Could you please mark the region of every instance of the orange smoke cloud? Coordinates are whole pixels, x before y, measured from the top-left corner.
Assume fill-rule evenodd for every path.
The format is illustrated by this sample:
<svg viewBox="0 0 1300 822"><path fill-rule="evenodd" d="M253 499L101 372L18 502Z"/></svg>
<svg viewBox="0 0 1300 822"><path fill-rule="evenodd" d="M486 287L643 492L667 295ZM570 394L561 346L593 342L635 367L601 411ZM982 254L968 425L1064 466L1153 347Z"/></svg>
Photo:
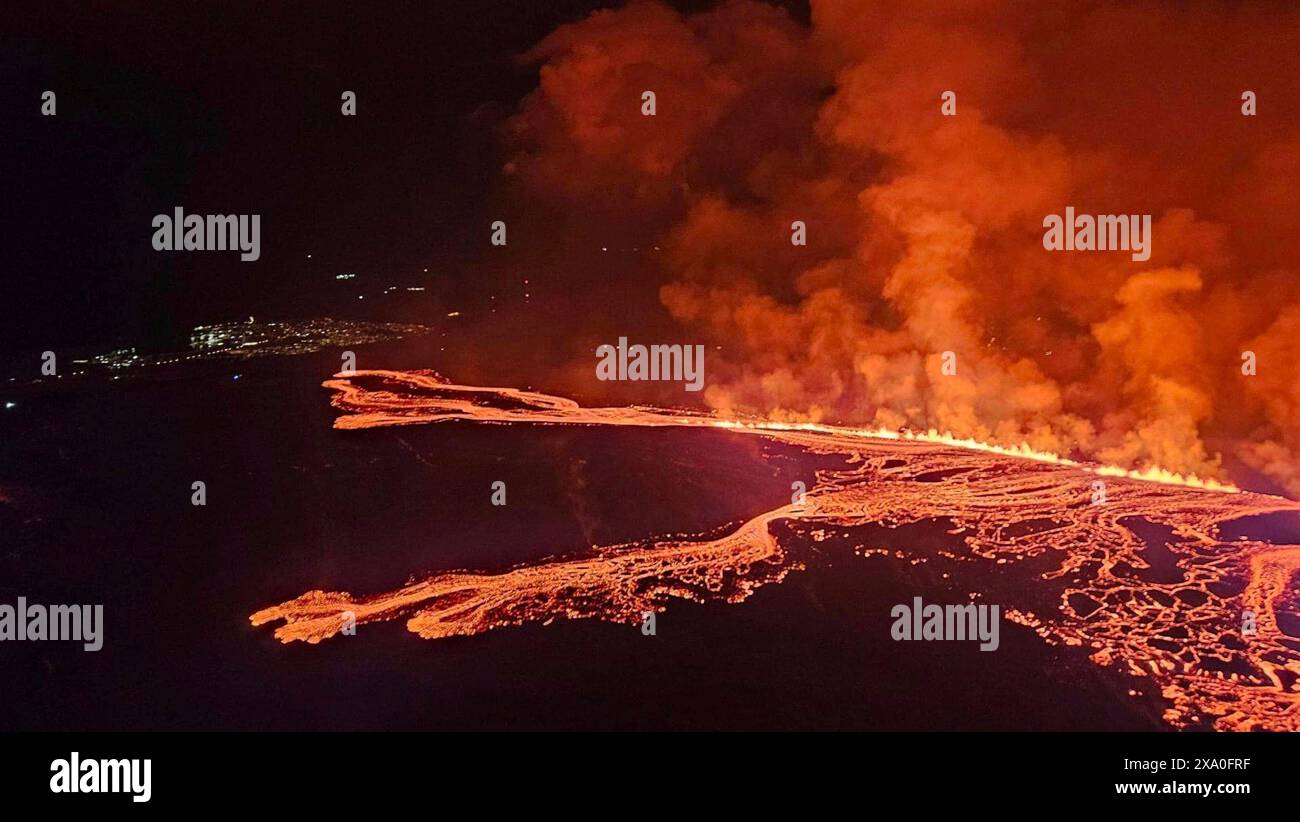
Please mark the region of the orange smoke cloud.
<svg viewBox="0 0 1300 822"><path fill-rule="evenodd" d="M1118 6L962 2L814 2L809 27L761 2L730 0L705 13L683 14L655 2L638 2L559 28L527 56L541 64L541 82L509 123L511 179L542 202L619 214L653 227L664 250L661 302L668 314L709 347L707 402L720 410L775 418L938 430L1129 465L1221 476L1225 465L1259 470L1299 495L1300 403L1300 299L1291 240L1300 209L1291 184L1300 170L1300 51L1295 40L1300 11L1280 4L1237 8L1181 4ZM1042 248L1042 219L1070 205L1085 214L1153 214L1152 258L1135 263L1126 252L1052 253ZM1259 115L1241 115L1241 92L1258 94ZM940 94L957 93L957 117L940 115ZM657 116L641 116L641 93L657 94ZM807 246L789 242L795 219L808 225ZM942 352L956 354L957 374L942 373ZM1241 373L1246 351L1255 353L1258 374Z"/></svg>

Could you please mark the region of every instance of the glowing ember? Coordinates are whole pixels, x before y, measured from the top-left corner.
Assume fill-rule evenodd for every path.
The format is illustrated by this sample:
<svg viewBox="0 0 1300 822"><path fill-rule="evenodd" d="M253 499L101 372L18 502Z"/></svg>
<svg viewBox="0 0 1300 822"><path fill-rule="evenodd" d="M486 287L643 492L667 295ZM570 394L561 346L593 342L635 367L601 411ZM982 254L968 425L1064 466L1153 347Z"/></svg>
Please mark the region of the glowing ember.
<svg viewBox="0 0 1300 822"><path fill-rule="evenodd" d="M254 626L282 620L275 637L316 643L341 631L349 611L358 624L406 617L408 629L427 639L475 634L498 627L563 618L639 622L644 611L662 610L671 599L742 601L755 589L802 567L769 527L777 520L816 527L895 526L942 518L950 521L963 549L943 552L949 560L1015 565L1028 559L1051 561L1023 574L1025 603L1038 601L1045 590L1054 606L1035 614L1032 604L1008 603L1008 618L1033 629L1048 643L1086 647L1094 662L1154 681L1169 704L1164 719L1180 728L1211 720L1217 729L1300 729L1300 642L1282 632L1277 615L1295 607L1294 577L1300 569L1300 546L1220 539L1218 529L1225 522L1253 515L1300 510L1300 503L1155 470L1140 472L1084 465L1050 454L961 440L943 434L854 430L821 425L734 421L642 408L582 408L570 400L528 391L447 384L431 372L367 371L329 381L342 430L445 421L716 428L766 437L814 454L843 456L846 468L820 471L802 506L788 505L766 512L719 539L680 540L594 547L590 555L533 563L500 574L446 572L375 597L314 591L251 615ZM1133 531L1142 522L1167 527L1178 571L1172 581L1151 581L1148 544ZM1106 504L1091 504L1096 476L1108 476ZM1257 613L1256 635L1242 636L1242 613Z"/></svg>

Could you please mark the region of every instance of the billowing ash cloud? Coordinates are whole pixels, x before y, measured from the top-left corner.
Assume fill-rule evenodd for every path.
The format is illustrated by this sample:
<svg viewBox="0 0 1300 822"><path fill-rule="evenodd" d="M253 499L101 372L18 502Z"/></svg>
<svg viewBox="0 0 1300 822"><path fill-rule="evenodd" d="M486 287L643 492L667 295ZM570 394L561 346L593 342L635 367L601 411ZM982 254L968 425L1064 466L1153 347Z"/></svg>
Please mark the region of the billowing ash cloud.
<svg viewBox="0 0 1300 822"><path fill-rule="evenodd" d="M639 2L559 28L526 56L541 64L540 84L509 122L509 182L544 204L652 226L663 248L661 306L710 351L707 402L725 412L942 430L1131 465L1153 463L1182 472L1223 473L1222 462L1261 470L1300 494L1300 295L1294 254L1300 210L1293 183L1300 178L1300 11L1283 4L1244 7L1175 3L1105 6L983 2L814 2L810 28L759 2L732 0L706 12L684 15L658 3ZM1055 253L1043 249L1043 218L1069 206L1088 214L1152 214L1152 257L1136 263L1127 252ZM792 246L789 226L798 219L808 226L808 246ZM941 116L940 95L956 91L958 116ZM1242 116L1242 91L1258 94L1258 116ZM641 116L642 91L657 94L657 116ZM1242 375L1242 351L1257 354L1258 375ZM944 350L957 354L956 376L939 371Z"/></svg>

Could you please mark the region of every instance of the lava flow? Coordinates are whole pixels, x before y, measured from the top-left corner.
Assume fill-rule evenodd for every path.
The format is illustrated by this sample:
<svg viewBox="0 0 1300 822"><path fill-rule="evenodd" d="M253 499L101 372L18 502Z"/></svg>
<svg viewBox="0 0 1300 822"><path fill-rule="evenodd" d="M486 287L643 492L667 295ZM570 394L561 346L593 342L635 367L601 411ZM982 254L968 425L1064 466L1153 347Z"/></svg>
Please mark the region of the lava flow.
<svg viewBox="0 0 1300 822"><path fill-rule="evenodd" d="M592 548L586 555L540 561L497 573L448 572L372 597L316 590L250 615L254 625L283 620L274 635L283 642L318 642L337 634L351 618L360 623L406 618L408 630L428 639L480 633L498 627L563 618L640 622L645 611L661 611L671 599L743 601L754 590L804 566L771 527L778 520L804 526L814 540L828 527L899 526L931 520L949 521L962 549L943 552L950 561L1029 567L1022 590L999 591L1008 618L1032 629L1047 643L1086 648L1093 662L1156 684L1167 703L1164 719L1174 727L1212 726L1221 730L1300 730L1300 640L1286 634L1278 616L1294 614L1300 546L1245 539L1224 541L1218 528L1233 519L1279 512L1300 512L1300 503L1191 477L1087 465L1049 454L960 440L935 432L919 434L782 423L744 422L644 408L582 408L570 400L529 391L448 384L431 372L364 371L330 380L339 430L448 421L606 426L708 427L765 437L812 454L844 457L843 468L820 470L804 502L771 509L718 539L650 541ZM1152 573L1153 547L1136 532L1147 526L1166 529L1176 571ZM1093 504L1097 476L1107 476L1105 502ZM1254 634L1243 632L1243 613L1256 614ZM871 551L908 559L908 551Z"/></svg>

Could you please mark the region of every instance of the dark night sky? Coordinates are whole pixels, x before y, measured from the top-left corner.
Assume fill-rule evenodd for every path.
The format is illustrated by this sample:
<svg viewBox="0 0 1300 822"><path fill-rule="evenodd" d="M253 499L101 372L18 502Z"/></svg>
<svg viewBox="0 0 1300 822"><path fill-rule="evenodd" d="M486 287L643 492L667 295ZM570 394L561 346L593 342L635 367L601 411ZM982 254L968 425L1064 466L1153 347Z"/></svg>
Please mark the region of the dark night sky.
<svg viewBox="0 0 1300 822"><path fill-rule="evenodd" d="M517 57L558 25L610 4L587 0L545 2L429 2L384 6L345 4L187 4L91 3L78 10L11 16L0 30L0 63L6 65L4 154L10 166L3 218L7 245L0 347L10 352L69 346L141 345L173 349L193 324L263 313L269 318L348 313L379 319L420 319L419 312L499 293L504 269L474 265L486 246L487 224L510 205L493 202L494 181L502 160L498 125L537 83L537 69ZM152 216L180 204L193 213L261 213L261 260L242 263L231 253L164 254L150 248ZM351 272L367 285L394 282L428 285L430 303L386 311L359 303L333 276ZM58 116L40 116L40 94L47 88L58 94ZM340 116L340 93L358 92L358 117ZM522 225L511 236L527 240L530 228Z"/></svg>

